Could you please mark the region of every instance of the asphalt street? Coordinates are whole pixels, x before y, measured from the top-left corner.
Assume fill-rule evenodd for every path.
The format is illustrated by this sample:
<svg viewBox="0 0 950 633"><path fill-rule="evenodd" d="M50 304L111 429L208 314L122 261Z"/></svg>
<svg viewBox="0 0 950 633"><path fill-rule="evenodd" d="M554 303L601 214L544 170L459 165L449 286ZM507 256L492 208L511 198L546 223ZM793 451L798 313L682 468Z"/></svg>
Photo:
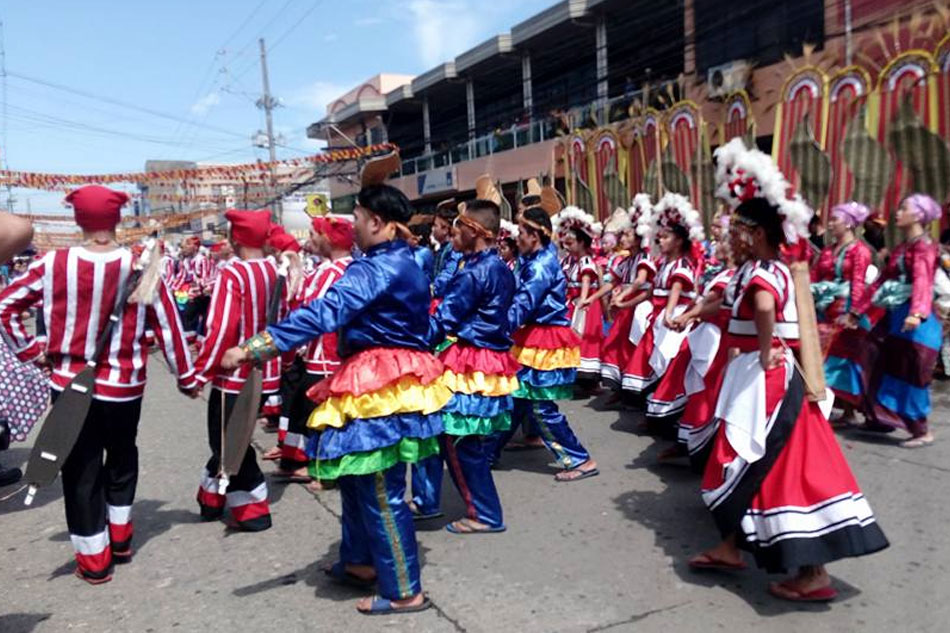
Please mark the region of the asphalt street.
<svg viewBox="0 0 950 633"><path fill-rule="evenodd" d="M499 535L454 536L441 528L461 513L461 504L447 476L443 496L447 518L418 526L424 585L436 608L420 614L367 618L353 609L360 594L328 583L320 569L335 559L340 537L338 493L330 490L313 496L298 484L270 484L274 528L259 535L231 532L221 523L200 523L194 498L201 468L207 457L204 403L179 396L165 368L153 357L139 434L141 470L134 515L137 554L132 564L118 567L111 583L92 587L76 579L58 483L39 492L32 508L22 505L23 494L0 504L0 633L122 632L369 631L494 632L699 631L921 632L950 630L950 503L950 430L945 422L950 405L950 388L937 385L933 420L937 443L915 451L900 449L891 438L868 438L852 432L839 434L840 443L893 546L874 556L837 562L828 567L842 598L827 606L803 606L777 602L766 593L767 575L756 570L739 574L693 573L686 567L687 556L715 543L717 534L698 494L698 478L681 465L656 465L656 455L666 444L637 433L639 414L598 409L598 400L562 403L577 433L600 464L601 476L576 483L555 483L547 452L508 453L496 474L509 530ZM0 455L5 464L24 463L30 443ZM259 451L272 446L276 436L257 432L254 442Z"/></svg>

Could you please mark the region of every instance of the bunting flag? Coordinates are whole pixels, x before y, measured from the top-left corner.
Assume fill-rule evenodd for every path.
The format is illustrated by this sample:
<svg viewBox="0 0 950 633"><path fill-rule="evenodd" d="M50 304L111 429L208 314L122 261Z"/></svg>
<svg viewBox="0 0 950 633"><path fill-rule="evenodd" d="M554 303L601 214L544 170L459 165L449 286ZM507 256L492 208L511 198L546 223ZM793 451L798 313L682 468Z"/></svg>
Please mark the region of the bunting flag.
<svg viewBox="0 0 950 633"><path fill-rule="evenodd" d="M723 123L722 144L726 143L734 137L745 137L751 133L754 139L754 120L751 114L751 103L748 95L744 90L728 96L725 102L725 119Z"/></svg>
<svg viewBox="0 0 950 633"><path fill-rule="evenodd" d="M860 67L851 66L838 71L830 78L828 91L829 109L825 142L824 147L830 158L832 169L832 176L827 204L824 208L824 216L835 205L850 200L854 189L854 176L848 168L843 143L850 124L865 108L871 86L869 74Z"/></svg>
<svg viewBox="0 0 950 633"><path fill-rule="evenodd" d="M689 197L695 209L700 207L700 193L686 175L692 173L692 166L695 160L699 144L699 131L701 118L698 106L693 101L683 100L672 105L667 118L668 126L669 144L672 148L671 152L674 160L685 180L687 188L685 195ZM677 180L676 187L682 186L682 182ZM667 188L673 191L668 183ZM666 176L664 171L664 181Z"/></svg>
<svg viewBox="0 0 950 633"><path fill-rule="evenodd" d="M937 94L930 86L935 68L932 56L925 51L909 51L895 57L882 71L878 79L878 87L871 99L870 112L872 116L876 135L879 141L886 144L888 140L888 133L895 120L905 95L909 95L913 109L927 127L931 126L933 122L930 99ZM889 219L898 206L903 195L910 191L911 183L910 173L901 162L897 161L893 178L888 186L882 206L883 215Z"/></svg>
<svg viewBox="0 0 950 633"><path fill-rule="evenodd" d="M133 173L98 174L76 175L0 170L0 185L45 190L61 190L65 187L96 183L101 184L132 183L143 184L176 181L184 182L197 181L230 181L256 183L286 182L299 179L303 169L316 165L350 161L399 150L393 143L384 143L361 148L341 149L301 158L235 165L220 165L186 169ZM293 168L302 168L294 172Z"/></svg>
<svg viewBox="0 0 950 633"><path fill-rule="evenodd" d="M780 99L776 110L772 154L779 168L796 189L799 185L799 179L790 158L789 145L805 114L809 115L814 131L814 137L821 142L824 137L824 122L825 92L827 80L823 71L815 66L806 66L795 71L786 81L780 94Z"/></svg>
<svg viewBox="0 0 950 633"><path fill-rule="evenodd" d="M594 173L593 188L596 194L596 209L584 209L600 220L604 220L612 213L615 206L608 191L607 179L609 174L616 180L619 172L618 159L619 141L612 130L603 130L597 135L591 137L590 149L593 159Z"/></svg>
<svg viewBox="0 0 950 633"><path fill-rule="evenodd" d="M823 152L820 145L815 138L811 126L810 116L807 112L800 121L788 146L788 150L790 162L794 167L799 179L799 191L803 197L813 209L820 211L822 204L827 198L832 176L831 172L832 168L831 161L828 155Z"/></svg>
<svg viewBox="0 0 950 633"><path fill-rule="evenodd" d="M851 176L852 186L849 198L862 203L873 209L879 208L888 185L893 175L894 164L886 148L868 132L867 105L863 105L848 124L840 148L840 154Z"/></svg>

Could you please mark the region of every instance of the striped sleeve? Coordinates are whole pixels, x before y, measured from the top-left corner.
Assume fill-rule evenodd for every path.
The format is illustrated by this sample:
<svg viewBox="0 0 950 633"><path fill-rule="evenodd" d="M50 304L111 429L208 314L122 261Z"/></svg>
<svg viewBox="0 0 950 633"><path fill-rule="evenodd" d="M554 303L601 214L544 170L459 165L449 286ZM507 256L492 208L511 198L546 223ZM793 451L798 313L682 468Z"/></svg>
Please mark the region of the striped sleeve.
<svg viewBox="0 0 950 633"><path fill-rule="evenodd" d="M168 287L163 280L159 280L157 291L158 298L155 303L147 308L148 327L153 330L156 340L163 351L169 367L178 378L179 387L185 391L196 386L195 372L178 311L174 300Z"/></svg>
<svg viewBox="0 0 950 633"><path fill-rule="evenodd" d="M196 379L200 385L210 382L216 373L225 352L229 347L240 344L241 305L241 293L238 280L234 272L229 268L224 268L221 273L213 292L207 317L207 331L203 340L201 349L195 363Z"/></svg>
<svg viewBox="0 0 950 633"><path fill-rule="evenodd" d="M0 324L14 344L14 351L22 362L29 362L41 355L42 349L36 338L27 331L22 321L22 313L43 300L43 286L46 269L50 263L54 253L50 253L30 266L26 273L15 279L0 294Z"/></svg>

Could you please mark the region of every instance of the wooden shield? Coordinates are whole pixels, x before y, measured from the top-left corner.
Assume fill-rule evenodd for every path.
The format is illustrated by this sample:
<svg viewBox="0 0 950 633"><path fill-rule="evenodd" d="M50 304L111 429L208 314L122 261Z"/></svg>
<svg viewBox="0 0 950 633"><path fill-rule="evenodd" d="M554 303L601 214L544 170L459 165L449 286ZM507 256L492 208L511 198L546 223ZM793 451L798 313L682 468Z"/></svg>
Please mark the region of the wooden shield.
<svg viewBox="0 0 950 633"><path fill-rule="evenodd" d="M24 504L30 505L37 488L52 483L75 444L83 427L91 405L95 381L95 368L88 367L75 376L60 396L45 418L31 453L26 469L25 478L30 487Z"/></svg>
<svg viewBox="0 0 950 633"><path fill-rule="evenodd" d="M239 470L252 437L261 404L262 384L262 374L260 369L255 368L251 371L234 404L226 424L221 466L226 476L236 475Z"/></svg>

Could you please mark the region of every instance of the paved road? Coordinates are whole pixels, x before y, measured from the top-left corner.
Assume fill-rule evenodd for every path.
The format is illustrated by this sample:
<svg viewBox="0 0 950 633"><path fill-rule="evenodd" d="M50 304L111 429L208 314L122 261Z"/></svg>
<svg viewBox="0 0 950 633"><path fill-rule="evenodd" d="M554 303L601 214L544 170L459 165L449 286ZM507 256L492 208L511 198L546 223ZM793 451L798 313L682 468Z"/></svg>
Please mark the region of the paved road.
<svg viewBox="0 0 950 633"><path fill-rule="evenodd" d="M595 410L587 401L564 405L580 436L599 460L602 476L574 484L555 484L545 453L507 454L505 467L496 473L509 527L507 534L459 537L443 532L441 521L420 528L424 586L438 608L419 615L369 618L354 613L355 594L327 583L318 569L334 558L339 542L339 497L331 491L314 498L298 485L272 485L273 530L259 534L228 533L221 523L199 523L194 498L199 470L206 458L203 403L178 396L164 368L154 361L140 429L141 475L134 515L138 553L132 565L117 568L113 582L95 588L76 580L58 485L40 492L32 509L23 508L19 498L0 504L0 633L86 631L105 632L381 631L482 632L689 631L823 631L942 632L950 629L950 540L948 498L950 491L950 430L944 422L950 403L950 389L938 389L935 428L941 441L931 448L911 452L857 436L839 436L846 453L893 546L873 557L835 563L830 569L844 598L830 606L799 607L775 602L765 592L766 575L756 572L730 576L693 574L684 567L685 556L715 542L715 529L698 496L697 479L684 468L654 465L659 446L650 438L636 435L637 414ZM445 507L451 517L461 508L446 477ZM25 461L28 447L16 447L4 461ZM274 436L257 434L257 447L271 446Z"/></svg>

